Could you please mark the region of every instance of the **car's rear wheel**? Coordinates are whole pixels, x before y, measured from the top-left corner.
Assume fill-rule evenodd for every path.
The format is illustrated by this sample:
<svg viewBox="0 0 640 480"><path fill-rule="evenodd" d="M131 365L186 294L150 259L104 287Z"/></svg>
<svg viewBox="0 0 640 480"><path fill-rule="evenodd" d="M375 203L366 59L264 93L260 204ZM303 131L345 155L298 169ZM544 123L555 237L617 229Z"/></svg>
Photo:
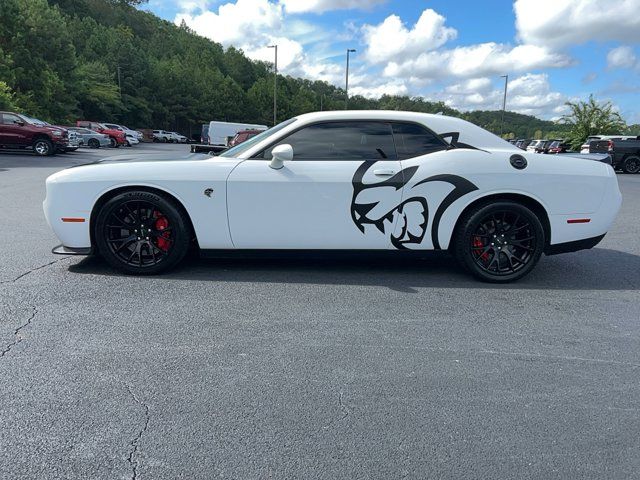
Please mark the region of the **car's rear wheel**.
<svg viewBox="0 0 640 480"><path fill-rule="evenodd" d="M100 148L100 144L98 140L94 138L88 141L88 146L93 149L97 149Z"/></svg>
<svg viewBox="0 0 640 480"><path fill-rule="evenodd" d="M36 155L41 156L46 156L55 154L54 148L52 143L49 139L45 138L39 138L34 141L33 146L33 150Z"/></svg>
<svg viewBox="0 0 640 480"><path fill-rule="evenodd" d="M636 156L630 156L625 159L622 167L624 172L630 174L634 174L640 172L640 157Z"/></svg>
<svg viewBox="0 0 640 480"><path fill-rule="evenodd" d="M517 280L528 274L535 266L544 250L545 234L541 222L535 213L521 204L509 201L497 201L499 202L482 204L465 214L456 230L454 238L454 252L461 264L476 277L486 282L503 283Z"/></svg>
<svg viewBox="0 0 640 480"><path fill-rule="evenodd" d="M110 146L113 148L118 148L119 146L118 142L117 141L114 137L110 137Z"/></svg>
<svg viewBox="0 0 640 480"><path fill-rule="evenodd" d="M94 236L98 250L108 263L127 274L156 274L170 269L180 262L188 252L190 241L190 229L186 215L179 206L169 198L154 193L143 191L130 191L118 195L111 199L100 209L95 224Z"/></svg>

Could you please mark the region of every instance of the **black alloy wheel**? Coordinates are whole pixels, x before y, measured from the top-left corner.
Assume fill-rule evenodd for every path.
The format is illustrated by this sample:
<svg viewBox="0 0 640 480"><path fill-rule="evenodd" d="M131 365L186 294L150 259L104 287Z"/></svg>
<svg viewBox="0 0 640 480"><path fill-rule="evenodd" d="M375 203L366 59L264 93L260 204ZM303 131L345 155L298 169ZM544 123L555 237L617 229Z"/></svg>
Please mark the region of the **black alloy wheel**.
<svg viewBox="0 0 640 480"><path fill-rule="evenodd" d="M168 270L182 260L188 251L190 242L190 229L181 208L170 199L154 193L142 191L130 191L119 195L108 201L101 209L96 220L94 233L99 252L114 267L128 274L153 274Z"/></svg>
<svg viewBox="0 0 640 480"><path fill-rule="evenodd" d="M625 159L623 163L623 172L630 174L635 174L640 172L640 157L636 156L630 156Z"/></svg>
<svg viewBox="0 0 640 480"><path fill-rule="evenodd" d="M516 280L528 274L535 266L544 250L545 240L544 232L540 220L532 211L520 204L508 201L484 204L472 210L462 219L456 233L454 247L457 258L474 276L488 282L504 283Z"/></svg>

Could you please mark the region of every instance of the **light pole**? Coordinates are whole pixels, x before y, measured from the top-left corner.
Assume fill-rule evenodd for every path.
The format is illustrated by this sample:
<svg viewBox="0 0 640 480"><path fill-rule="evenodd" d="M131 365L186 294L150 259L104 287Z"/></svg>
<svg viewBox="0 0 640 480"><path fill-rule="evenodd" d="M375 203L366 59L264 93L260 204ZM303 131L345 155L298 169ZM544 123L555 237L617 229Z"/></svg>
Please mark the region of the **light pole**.
<svg viewBox="0 0 640 480"><path fill-rule="evenodd" d="M274 71L274 96L273 117L273 121L274 127L277 123L277 80L278 68L277 64L278 54L278 45L271 45L267 48L274 48L275 52Z"/></svg>
<svg viewBox="0 0 640 480"><path fill-rule="evenodd" d="M347 57L346 60L346 72L345 93L345 111L348 107L348 95L349 75L349 63L350 53L353 53L357 51L354 49L347 49L346 52Z"/></svg>
<svg viewBox="0 0 640 480"><path fill-rule="evenodd" d="M121 88L121 68L118 64L117 69L118 85L119 89L119 93L120 97L122 97Z"/></svg>
<svg viewBox="0 0 640 480"><path fill-rule="evenodd" d="M506 75L502 75L501 78L505 78L504 92L503 103L501 119L501 124L500 135L502 138L503 132L504 122L504 118L506 107L507 92L508 80L508 74Z"/></svg>

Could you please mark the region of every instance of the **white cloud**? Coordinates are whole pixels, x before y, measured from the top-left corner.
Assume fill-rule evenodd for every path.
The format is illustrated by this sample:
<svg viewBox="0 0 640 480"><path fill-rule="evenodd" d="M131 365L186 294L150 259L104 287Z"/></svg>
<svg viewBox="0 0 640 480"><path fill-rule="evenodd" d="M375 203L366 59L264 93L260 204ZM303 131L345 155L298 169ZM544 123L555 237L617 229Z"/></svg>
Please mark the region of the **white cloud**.
<svg viewBox="0 0 640 480"><path fill-rule="evenodd" d="M390 15L378 25L364 25L362 29L364 43L366 47L364 57L370 64L383 66L383 75L397 80L420 79L441 79L449 77L470 78L528 71L546 68L559 68L571 65L573 61L566 55L542 46L523 44L514 46L492 42L447 48L446 44L457 37L457 30L447 26L445 17L430 9L425 9L414 26L407 27L397 15Z"/></svg>
<svg viewBox="0 0 640 480"><path fill-rule="evenodd" d="M552 91L546 74L535 74L527 73L510 81L508 85L507 110L547 118L553 118L565 113L566 109L564 104L568 99L564 94ZM500 81L497 88L489 78L475 78L446 87L444 93L435 95L436 99L443 100L451 107L465 111L472 110L496 110L501 108L504 94L503 85Z"/></svg>
<svg viewBox="0 0 640 480"><path fill-rule="evenodd" d="M493 87L492 82L490 78L483 77L481 78L473 78L457 84L450 85L445 88L445 92L456 95L469 95L473 94L486 93L490 92Z"/></svg>
<svg viewBox="0 0 640 480"><path fill-rule="evenodd" d="M514 7L518 35L522 42L554 48L559 48L583 43L591 40L596 41L618 40L628 42L640 41L640 2L636 0L515 0Z"/></svg>
<svg viewBox="0 0 640 480"><path fill-rule="evenodd" d="M632 48L628 46L620 46L609 51L607 58L607 64L610 69L619 68L632 68L639 62Z"/></svg>
<svg viewBox="0 0 640 480"><path fill-rule="evenodd" d="M390 82L375 86L354 86L349 88L349 95L360 95L367 98L379 98L384 95L406 95L410 92L408 88L403 82Z"/></svg>
<svg viewBox="0 0 640 480"><path fill-rule="evenodd" d="M374 26L366 24L363 28L364 41L367 46L365 56L371 63L381 63L391 61L405 61L422 53L440 47L448 41L456 38L457 30L445 26L445 18L431 9L425 9L412 29L408 29L397 15L388 16L381 24Z"/></svg>
<svg viewBox="0 0 640 480"><path fill-rule="evenodd" d="M202 11L206 10L208 4L208 0L178 0L177 5L180 11L190 13L197 11Z"/></svg>
<svg viewBox="0 0 640 480"><path fill-rule="evenodd" d="M283 15L281 6L271 3L267 0L238 0L234 3L227 3L220 6L217 13L213 11L205 11L200 14L194 15L187 13L178 14L175 19L177 25L184 19L187 24L198 33L226 46L232 45L237 47L248 44L253 46L257 43L262 43L263 37L267 36L267 32L280 30L282 26Z"/></svg>
<svg viewBox="0 0 640 480"><path fill-rule="evenodd" d="M369 9L386 2L386 0L280 0L280 3L284 5L287 11L291 13L305 13L309 12L316 13L323 13L327 11L337 10L358 9Z"/></svg>
<svg viewBox="0 0 640 480"><path fill-rule="evenodd" d="M425 52L412 59L401 62L392 61L387 64L384 70L384 75L388 77L402 77L410 75L432 78L457 77L472 77L498 75L507 72L518 72L546 68L554 68L570 66L572 62L570 58L563 54L551 52L542 47L530 45L519 45L515 47L492 42L453 48L455 49Z"/></svg>
<svg viewBox="0 0 640 480"><path fill-rule="evenodd" d="M274 56L274 51L266 46L277 43L279 70L297 69L304 60L304 49L302 43L282 35L286 31L283 6L264 0L238 0L233 3L228 3L220 5L217 12L206 10L199 13L192 13L186 12L176 15L174 23L179 24L183 19L189 27L199 34L220 43L227 47L232 46L242 49L251 59L273 62ZM314 28L303 22L292 22L291 30L295 35L318 34L310 31Z"/></svg>

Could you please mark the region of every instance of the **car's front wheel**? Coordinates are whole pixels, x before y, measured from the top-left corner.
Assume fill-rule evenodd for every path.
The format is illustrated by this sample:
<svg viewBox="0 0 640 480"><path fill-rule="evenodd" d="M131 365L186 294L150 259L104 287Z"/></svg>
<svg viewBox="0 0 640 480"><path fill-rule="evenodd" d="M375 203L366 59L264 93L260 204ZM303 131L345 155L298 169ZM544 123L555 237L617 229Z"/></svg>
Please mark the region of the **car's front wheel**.
<svg viewBox="0 0 640 480"><path fill-rule="evenodd" d="M88 146L93 149L97 149L100 148L100 142L96 139L90 139L88 142Z"/></svg>
<svg viewBox="0 0 640 480"><path fill-rule="evenodd" d="M54 148L52 143L49 139L45 138L39 138L34 141L33 146L33 150L36 155L41 156L46 156L55 154Z"/></svg>
<svg viewBox="0 0 640 480"><path fill-rule="evenodd" d="M630 156L625 159L622 167L624 172L630 174L634 174L640 172L640 157L636 156Z"/></svg>
<svg viewBox="0 0 640 480"><path fill-rule="evenodd" d="M168 197L145 191L130 191L118 195L106 202L99 211L95 224L94 235L98 251L110 265L128 274L156 274L170 269L179 263L188 252L190 241L190 229L186 215L178 205Z"/></svg>
<svg viewBox="0 0 640 480"><path fill-rule="evenodd" d="M466 213L461 219L454 236L454 252L460 263L476 277L486 282L503 283L517 280L528 274L535 266L544 250L545 242L545 234L541 222L535 213L521 204L509 201L498 201L480 205Z"/></svg>

